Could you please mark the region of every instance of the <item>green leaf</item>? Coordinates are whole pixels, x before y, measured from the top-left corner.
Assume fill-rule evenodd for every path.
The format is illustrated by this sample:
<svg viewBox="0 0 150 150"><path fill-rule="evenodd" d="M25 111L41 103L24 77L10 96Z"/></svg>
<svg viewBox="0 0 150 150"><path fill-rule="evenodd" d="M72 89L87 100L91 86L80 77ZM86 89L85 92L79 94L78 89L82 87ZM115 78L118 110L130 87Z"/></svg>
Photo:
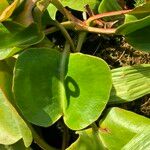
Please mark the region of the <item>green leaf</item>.
<svg viewBox="0 0 150 150"><path fill-rule="evenodd" d="M119 103L126 102L130 101L135 100L147 94L150 94L150 64L140 64L142 65L132 66L122 67L115 69L112 70L112 74L113 86L110 97L109 102L112 103Z"/></svg>
<svg viewBox="0 0 150 150"><path fill-rule="evenodd" d="M29 49L19 56L15 67L14 90L16 101L23 114L27 120L37 125L44 126L49 126L55 122L64 114L64 120L68 127L75 130L84 128L93 122L98 119L108 101L111 88L111 74L109 69L106 63L101 59L81 54L72 54L66 56L59 52L54 49Z"/></svg>
<svg viewBox="0 0 150 150"><path fill-rule="evenodd" d="M20 141L19 141L16 143L12 145L0 145L0 150L31 150L33 149L27 148L25 147L21 139Z"/></svg>
<svg viewBox="0 0 150 150"><path fill-rule="evenodd" d="M100 121L100 127L99 131L100 133L100 137L107 149L114 150L119 150L125 146L134 136L147 130L150 128L150 119L144 117L129 111L113 107L115 108L110 109L108 113L102 121Z"/></svg>
<svg viewBox="0 0 150 150"><path fill-rule="evenodd" d="M12 64L12 60L8 60L6 61L0 61L0 144L8 145L13 144L20 140L22 138L26 147L30 146L30 145L32 141L32 135L30 130L26 124L23 120L19 115L13 106L10 102L14 102L12 93L11 89L12 85L12 69L10 65L11 62Z"/></svg>
<svg viewBox="0 0 150 150"><path fill-rule="evenodd" d="M135 0L136 4L135 2L135 7L141 6L148 2L150 0Z"/></svg>
<svg viewBox="0 0 150 150"><path fill-rule="evenodd" d="M79 131L75 133L79 134L79 138L68 148L65 150L105 150L105 149L100 138L98 133L93 131L92 129L86 129L88 130Z"/></svg>
<svg viewBox="0 0 150 150"><path fill-rule="evenodd" d="M87 130L78 131L79 137L71 146L66 149L69 150L76 150L74 149L81 150L101 150L105 149L112 150L121 150L119 149L126 150L130 150L134 149L143 150L147 149L150 145L149 134L150 128L149 130L150 124L150 119L144 117L128 111L118 108L113 107L115 108L110 109L109 111L101 121L100 124L100 128L97 129L93 128L85 129Z"/></svg>
<svg viewBox="0 0 150 150"><path fill-rule="evenodd" d="M11 16L14 10L14 11L18 4L19 4L20 0L14 0L14 2L8 6L7 6L6 1L3 8L3 11L0 11L0 22L1 22L9 18ZM6 8L4 9L4 8ZM7 7L6 6L7 6ZM1 8L1 7L0 8ZM1 10L2 10L2 9Z"/></svg>
<svg viewBox="0 0 150 150"><path fill-rule="evenodd" d="M25 117L29 121L37 125L44 126L48 126L52 124L58 120L62 115L61 101L59 100L62 93L59 93L59 89L61 85L61 83L58 75L59 71L59 67L61 56L59 52L54 49L28 49L28 50L18 57L18 58L15 69L14 88L15 97L17 104Z"/></svg>
<svg viewBox="0 0 150 150"><path fill-rule="evenodd" d="M63 5L63 6L67 6L73 9L80 11L84 11L85 10L84 6L88 4L92 10L93 9L94 9L97 3L99 3L99 1L97 0L91 0L93 1L89 0L83 0L85 1L77 0L61 0L61 1Z"/></svg>
<svg viewBox="0 0 150 150"><path fill-rule="evenodd" d="M98 12L101 13L110 12L115 11L122 10L122 9L117 0L108 0L110 1L106 0L102 0L98 8ZM115 16L111 17L105 17L104 20L107 21L115 21L121 18L119 17L121 16Z"/></svg>
<svg viewBox="0 0 150 150"><path fill-rule="evenodd" d="M21 31L14 34L8 33L0 33L0 38L4 40L1 40L0 43L0 60L7 58L14 55L16 53L22 50L27 47L37 43L41 41L44 37L44 34L40 31L39 30L36 24L33 24L23 30L21 30Z"/></svg>
<svg viewBox="0 0 150 150"><path fill-rule="evenodd" d="M149 51L150 49L150 41L148 36L150 33L150 16L147 16L147 17L134 21L129 22L122 25L117 29L116 33L119 34L125 35L125 37L128 43L136 49L142 50L145 51Z"/></svg>
<svg viewBox="0 0 150 150"><path fill-rule="evenodd" d="M67 6L72 9L79 11L85 11L85 7L84 9L85 5L86 5L88 4L90 8L90 9L94 10L96 7L100 2L99 0L61 0L61 2L64 7ZM54 20L55 18L57 9L51 4L50 4L47 9L50 15Z"/></svg>
<svg viewBox="0 0 150 150"><path fill-rule="evenodd" d="M50 4L49 4L47 8L49 14L51 18L55 20L57 9L54 5Z"/></svg>
<svg viewBox="0 0 150 150"><path fill-rule="evenodd" d="M105 107L109 98L110 91L111 87L111 79L109 67L107 65L102 59L95 57L83 54L71 54L69 60L67 76L65 82L67 101L68 102L66 107L64 111L64 120L67 125L68 126L72 129L78 130L84 128L96 120L97 120L100 115Z"/></svg>
<svg viewBox="0 0 150 150"><path fill-rule="evenodd" d="M17 34L15 33L20 32L24 30L26 28L20 24L16 22L10 21L4 21L3 24L5 27L5 29L6 27L8 31L12 34Z"/></svg>
<svg viewBox="0 0 150 150"><path fill-rule="evenodd" d="M106 0L102 0L100 4L98 9L99 13L101 13L113 11L122 10L122 9L117 0L108 0L110 1Z"/></svg>
<svg viewBox="0 0 150 150"><path fill-rule="evenodd" d="M150 129L146 130L144 130L144 131L134 136L131 140L132 141L128 141L130 142L126 144L122 149L123 150L149 150L150 148L150 136L149 132L150 134Z"/></svg>

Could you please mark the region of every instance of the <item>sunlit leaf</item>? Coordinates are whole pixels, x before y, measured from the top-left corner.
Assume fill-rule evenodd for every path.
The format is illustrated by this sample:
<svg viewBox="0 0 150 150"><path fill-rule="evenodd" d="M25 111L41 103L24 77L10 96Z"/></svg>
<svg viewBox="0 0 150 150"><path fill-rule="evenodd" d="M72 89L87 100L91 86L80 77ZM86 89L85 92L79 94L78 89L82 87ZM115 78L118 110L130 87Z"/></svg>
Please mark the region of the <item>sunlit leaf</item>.
<svg viewBox="0 0 150 150"><path fill-rule="evenodd" d="M64 113L64 120L67 125L71 128L76 130L84 128L96 120L97 120L100 115L105 107L107 103L109 97L111 85L111 80L110 71L107 65L102 59L83 54L71 54L69 60L68 70L65 82L67 101L66 107Z"/></svg>
<svg viewBox="0 0 150 150"><path fill-rule="evenodd" d="M150 119L144 117L129 111L113 107L115 108L110 109L105 118L100 121L100 127L99 132L100 138L107 149L115 150L119 150L125 146L134 136L147 130L150 128Z"/></svg>
<svg viewBox="0 0 150 150"><path fill-rule="evenodd" d="M75 133L79 134L79 138L68 148L65 150L105 150L105 147L104 147L99 135L99 134L91 129L86 129L88 130L79 131Z"/></svg>
<svg viewBox="0 0 150 150"><path fill-rule="evenodd" d="M130 101L135 100L145 95L150 93L150 64L145 64L141 65L133 66L122 67L115 69L112 70L112 74L113 86L109 102L112 103L117 103L126 102Z"/></svg>
<svg viewBox="0 0 150 150"><path fill-rule="evenodd" d="M149 150L150 148L150 136L149 132L150 134L150 129L146 129L148 130L145 130L142 132L134 136L131 140L132 141L128 141L130 142L126 144L122 149L123 150Z"/></svg>
<svg viewBox="0 0 150 150"><path fill-rule="evenodd" d="M65 57L59 52L54 49L30 49L21 54L17 61L15 69L14 87L14 91L16 99L17 104L21 110L26 119L33 123L37 125L44 126L48 126L52 124L58 120L64 114L64 120L68 127L75 130L84 128L93 122L99 117L106 105L109 98L111 87L111 76L110 71L106 63L101 59L81 54L71 54ZM66 66L68 61L68 67Z"/></svg>
<svg viewBox="0 0 150 150"><path fill-rule="evenodd" d="M67 148L67 150L107 150L105 149L112 150L122 150L120 149L127 150L137 150L135 149L142 150L147 150L150 145L149 137L150 125L150 119L144 117L136 114L132 112L117 108L113 107L115 108L110 109L108 112L100 122L100 128L95 128L95 127L80 131L77 132L79 135L78 139Z"/></svg>

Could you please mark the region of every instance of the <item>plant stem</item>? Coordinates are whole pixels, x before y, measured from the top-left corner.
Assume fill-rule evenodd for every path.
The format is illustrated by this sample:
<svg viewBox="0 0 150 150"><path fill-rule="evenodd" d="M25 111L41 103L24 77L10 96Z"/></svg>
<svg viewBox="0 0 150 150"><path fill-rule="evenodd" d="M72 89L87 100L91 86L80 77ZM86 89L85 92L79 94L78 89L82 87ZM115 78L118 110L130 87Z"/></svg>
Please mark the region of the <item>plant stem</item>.
<svg viewBox="0 0 150 150"><path fill-rule="evenodd" d="M70 21L68 21L60 23L65 29L73 29L74 25L74 23ZM55 27L51 27L49 28L44 31L45 35L47 35L53 33L60 30L58 29L60 28Z"/></svg>
<svg viewBox="0 0 150 150"><path fill-rule="evenodd" d="M28 127L29 127L33 135L34 140L36 144L44 150L57 150L57 149L52 147L45 142L37 133L32 126L28 123Z"/></svg>
<svg viewBox="0 0 150 150"><path fill-rule="evenodd" d="M98 128L95 122L91 124L91 126L94 132L95 130L97 133L98 129Z"/></svg>
<svg viewBox="0 0 150 150"><path fill-rule="evenodd" d="M101 28L91 27L86 25L82 25L82 26L71 21L69 21L60 23L65 29L67 29L81 31L89 32L94 33L111 34L115 33L116 29L107 29ZM57 27L52 27L48 29L47 29L44 31L46 35L51 34L59 30Z"/></svg>
<svg viewBox="0 0 150 150"><path fill-rule="evenodd" d="M89 24L93 21L101 18L106 17L112 16L121 15L131 12L133 10L122 10L120 11L106 12L107 13L98 14L90 17L89 19L85 21L87 23L85 24Z"/></svg>
<svg viewBox="0 0 150 150"><path fill-rule="evenodd" d="M87 32L83 32L79 33L78 41L76 49L76 52L80 52L81 49L84 41L87 34Z"/></svg>
<svg viewBox="0 0 150 150"><path fill-rule="evenodd" d="M75 47L73 42L69 34L64 26L58 22L53 20L51 20L51 23L61 30L62 33L66 39L69 43L71 47L72 51L74 51Z"/></svg>
<svg viewBox="0 0 150 150"><path fill-rule="evenodd" d="M62 120L61 124L63 131L63 135L62 148L61 150L65 150L68 145L69 139L69 131L67 127L65 125L63 121Z"/></svg>

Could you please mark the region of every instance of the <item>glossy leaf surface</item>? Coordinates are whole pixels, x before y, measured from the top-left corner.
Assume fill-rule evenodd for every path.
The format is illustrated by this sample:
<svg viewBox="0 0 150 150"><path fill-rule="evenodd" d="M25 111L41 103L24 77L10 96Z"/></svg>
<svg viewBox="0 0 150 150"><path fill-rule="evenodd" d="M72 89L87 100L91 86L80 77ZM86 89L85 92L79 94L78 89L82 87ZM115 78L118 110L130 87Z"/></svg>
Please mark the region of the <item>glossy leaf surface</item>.
<svg viewBox="0 0 150 150"><path fill-rule="evenodd" d="M103 110L109 98L109 94L111 89L111 76L110 71L106 63L101 59L81 54L72 54L69 56L64 57L61 53L53 49L30 49L25 52L19 57L15 68L14 89L16 99L17 103L27 120L37 125L46 126L50 125L56 121L63 115L65 122L69 128L76 130L77 129L81 129L87 126L97 119Z"/></svg>
<svg viewBox="0 0 150 150"><path fill-rule="evenodd" d="M135 100L145 95L150 93L150 65L148 64L144 64L142 65L132 66L122 67L115 69L112 70L112 74L113 86L111 93L109 102L112 103L117 103L126 102L130 101Z"/></svg>
<svg viewBox="0 0 150 150"><path fill-rule="evenodd" d="M32 140L32 137L30 129L28 128L26 124L23 120L19 115L15 109L10 102L15 102L11 99L13 99L13 96L11 91L12 85L12 69L10 65L10 64L5 61L1 61L0 64L0 144L9 145L9 144L13 144L22 138L24 142L26 147L27 147L31 144ZM12 63L11 59L9 62L11 61L11 63Z"/></svg>
<svg viewBox="0 0 150 150"><path fill-rule="evenodd" d="M128 141L130 142L126 144L122 149L123 150L149 150L150 148L150 136L149 132L150 134L150 129L146 130L134 136L131 140L132 141Z"/></svg>
<svg viewBox="0 0 150 150"><path fill-rule="evenodd" d="M65 122L70 128L78 130L87 126L96 120L97 120L100 115L105 107L109 98L110 91L111 87L111 80L110 71L107 65L102 59L95 57L90 56L83 54L72 54L69 59L68 71L67 76L65 80L66 93L67 99L67 105L65 109L64 116L64 120Z"/></svg>
<svg viewBox="0 0 150 150"><path fill-rule="evenodd" d="M100 122L100 128L91 128L77 132L78 135L79 133L79 137L69 148L68 146L67 150L76 150L74 149L80 150L84 150L82 149L89 150L107 150L105 149L114 150L121 150L119 149L128 150L136 149L141 150L146 149L150 146L149 135L150 119L144 117L128 111L118 108L113 107L115 108L110 109L109 111Z"/></svg>
<svg viewBox="0 0 150 150"><path fill-rule="evenodd" d="M129 111L113 107L115 108L110 109L106 116L105 117L101 122L100 120L100 137L107 149L114 150L119 150L125 146L134 136L150 128L150 119L144 117Z"/></svg>
<svg viewBox="0 0 150 150"><path fill-rule="evenodd" d="M138 19L134 16L130 16L126 22L128 22L122 25L117 29L116 33L119 34L125 35L125 37L128 43L135 48L141 50L145 51L149 51L150 49L150 41L148 36L150 33L150 29L149 31L150 25L150 15L144 18L136 20ZM132 21L129 20L134 20Z"/></svg>
<svg viewBox="0 0 150 150"><path fill-rule="evenodd" d="M91 128L86 130L76 132L78 135L79 133L79 138L68 148L65 150L105 150L105 147L103 145L99 135L96 131L95 133Z"/></svg>

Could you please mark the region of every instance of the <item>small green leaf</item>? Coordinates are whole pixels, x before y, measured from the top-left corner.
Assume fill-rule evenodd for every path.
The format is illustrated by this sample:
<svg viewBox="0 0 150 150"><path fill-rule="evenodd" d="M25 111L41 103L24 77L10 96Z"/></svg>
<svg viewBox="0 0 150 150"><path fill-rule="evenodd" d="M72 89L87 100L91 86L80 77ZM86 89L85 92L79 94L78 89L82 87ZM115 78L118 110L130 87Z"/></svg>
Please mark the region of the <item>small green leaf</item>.
<svg viewBox="0 0 150 150"><path fill-rule="evenodd" d="M99 134L96 132L94 132L91 128L86 130L76 132L78 135L79 133L79 138L68 148L65 150L105 150L105 149L100 138Z"/></svg>
<svg viewBox="0 0 150 150"><path fill-rule="evenodd" d="M99 130L100 134L100 138L103 142L107 149L114 150L119 150L125 146L134 136L147 130L150 128L150 119L144 117L129 111L113 107L115 108L110 109L105 118L100 121L100 128Z"/></svg>
<svg viewBox="0 0 150 150"><path fill-rule="evenodd" d="M102 0L100 4L98 9L99 13L101 13L113 11L122 10L122 9L117 0L108 0L110 1L106 0Z"/></svg>
<svg viewBox="0 0 150 150"><path fill-rule="evenodd" d="M148 36L150 33L150 16L147 16L147 17L134 21L129 22L122 25L117 29L116 33L119 34L125 35L125 37L128 43L135 48L141 50L145 51L149 51L150 49L150 43L149 36Z"/></svg>
<svg viewBox="0 0 150 150"><path fill-rule="evenodd" d="M150 64L140 64L142 65L132 66L122 67L115 69L112 70L112 74L113 86L111 93L109 102L112 103L119 103L126 102L130 101L135 100L145 95L150 93Z"/></svg>
<svg viewBox="0 0 150 150"><path fill-rule="evenodd" d="M10 62L9 63L7 59L7 63L6 61L0 61L0 144L8 145L13 144L20 140L22 137L26 147L30 146L30 145L32 141L32 135L30 130L26 124L23 120L19 115L13 106L10 102L14 103L13 96L13 95L11 91L12 85L12 69L10 65L9 66ZM10 60L11 62L12 64L12 60Z"/></svg>
<svg viewBox="0 0 150 150"><path fill-rule="evenodd" d="M55 122L64 114L64 120L68 127L74 130L82 129L86 127L93 122L99 117L106 105L109 98L111 87L111 73L109 68L107 64L101 59L81 54L70 54L70 56L61 53L54 49L30 49L21 54L18 58L15 69L14 87L14 91L17 104L21 110L26 119L33 123L37 125L44 126L49 126Z"/></svg>
<svg viewBox="0 0 150 150"><path fill-rule="evenodd" d="M89 0L83 0L85 1L77 0L61 0L62 4L65 6L67 6L71 8L72 9L74 9L80 11L84 11L85 10L84 6L88 4L92 10L93 9L94 9L97 3L98 5L99 1L100 0L91 0L93 1Z"/></svg>
<svg viewBox="0 0 150 150"><path fill-rule="evenodd" d="M8 33L0 33L0 38L4 40L1 40L0 43L0 60L7 58L14 55L16 53L22 50L27 47L37 43L41 41L44 37L44 34L40 31L39 30L36 24L33 24L23 30L21 30L21 31L14 34Z"/></svg>
<svg viewBox="0 0 150 150"><path fill-rule="evenodd" d="M61 2L64 7L67 6L72 9L79 11L85 11L85 7L84 9L85 5L86 5L88 4L90 8L90 9L94 10L96 7L100 2L99 0L61 0ZM57 9L51 4L50 4L47 9L50 15L54 20L55 18Z"/></svg>
<svg viewBox="0 0 150 150"><path fill-rule="evenodd" d="M147 3L141 6L135 8L127 14L125 16L125 23L136 21L138 20L146 17L149 16L150 12L150 2L148 3Z"/></svg>

